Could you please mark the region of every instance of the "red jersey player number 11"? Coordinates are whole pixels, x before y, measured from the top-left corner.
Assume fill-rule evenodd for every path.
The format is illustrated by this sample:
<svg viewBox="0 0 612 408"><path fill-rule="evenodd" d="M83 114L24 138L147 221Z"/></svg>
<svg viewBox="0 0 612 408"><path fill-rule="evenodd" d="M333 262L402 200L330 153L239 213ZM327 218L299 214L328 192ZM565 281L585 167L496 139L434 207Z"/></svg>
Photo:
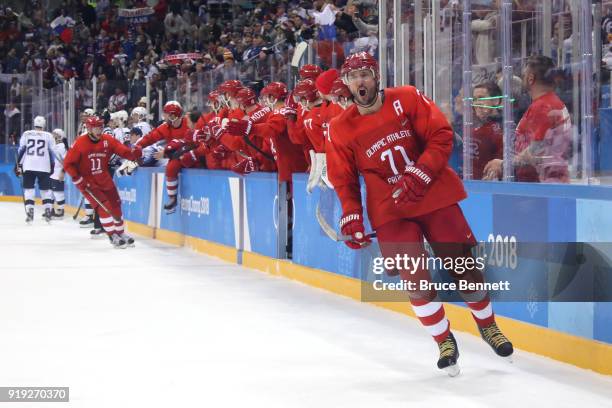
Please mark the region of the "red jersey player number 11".
<svg viewBox="0 0 612 408"><path fill-rule="evenodd" d="M370 238L365 234L359 177L363 175L367 194L367 211L370 222L377 235L382 257L393 258L400 256L419 257L425 255L424 238L429 242L437 257L471 258L476 240L458 204L466 195L462 182L448 164L453 142L453 132L445 117L435 104L414 87L408 86L379 90L378 62L371 55L361 52L348 57L342 65L340 76L351 92L354 103L331 121L329 127L329 142L326 146L328 174L342 205L343 213L340 223L341 232L352 237L346 244L355 250L370 244ZM403 281L414 282L409 286L417 289L407 292L416 315L438 344L440 354L437 366L453 376L459 373L457 362L459 352L442 304L433 286L420 284L432 281L426 266L415 271L397 270ZM497 327L487 291L463 291L459 292L468 305L483 338L499 356L508 357L513 353L513 346ZM448 271L455 282L484 282L482 270L477 268L465 271Z"/></svg>
<svg viewBox="0 0 612 408"><path fill-rule="evenodd" d="M99 215L103 228L108 235L112 245L116 248L123 248L134 245L134 239L125 233L120 198L110 173L108 164L111 157L115 154L132 161L138 161L142 156L142 149L137 146L131 149L121 143L111 135L103 133L104 121L96 116L90 116L85 123L87 133L80 135L68 152L64 161L64 169L71 177L73 182Z"/></svg>

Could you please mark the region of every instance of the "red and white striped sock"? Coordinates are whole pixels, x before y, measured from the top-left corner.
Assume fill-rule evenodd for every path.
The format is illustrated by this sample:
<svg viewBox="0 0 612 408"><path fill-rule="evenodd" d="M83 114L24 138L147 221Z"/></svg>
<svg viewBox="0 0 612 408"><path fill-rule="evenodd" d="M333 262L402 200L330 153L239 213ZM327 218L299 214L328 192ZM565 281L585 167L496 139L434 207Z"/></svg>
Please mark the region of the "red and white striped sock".
<svg viewBox="0 0 612 408"><path fill-rule="evenodd" d="M470 309L474 319L479 327L485 327L494 322L494 315L489 297L486 295L484 299L480 301L476 302L465 302Z"/></svg>
<svg viewBox="0 0 612 408"><path fill-rule="evenodd" d="M450 324L447 318L446 319L444 308L441 302L437 301L431 301L419 299L411 299L410 302L415 313L428 332L434 339L438 343L446 339L450 332Z"/></svg>
<svg viewBox="0 0 612 408"><path fill-rule="evenodd" d="M115 226L114 219L110 216L106 216L100 215L100 221L105 232L110 236L115 232Z"/></svg>
<svg viewBox="0 0 612 408"><path fill-rule="evenodd" d="M124 232L124 223L122 219L120 222L115 221L114 224L114 231L118 234L123 234Z"/></svg>
<svg viewBox="0 0 612 408"><path fill-rule="evenodd" d="M168 177L166 182L167 192L169 197L174 197L177 195L178 183L178 179Z"/></svg>

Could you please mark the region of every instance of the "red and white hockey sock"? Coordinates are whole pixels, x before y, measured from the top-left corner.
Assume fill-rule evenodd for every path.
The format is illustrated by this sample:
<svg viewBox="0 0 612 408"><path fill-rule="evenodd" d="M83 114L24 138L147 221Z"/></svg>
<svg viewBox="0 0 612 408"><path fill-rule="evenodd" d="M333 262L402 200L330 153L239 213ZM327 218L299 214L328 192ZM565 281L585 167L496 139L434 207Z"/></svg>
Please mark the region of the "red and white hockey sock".
<svg viewBox="0 0 612 408"><path fill-rule="evenodd" d="M411 304L416 316L417 316L428 332L434 339L438 343L444 340L448 337L450 330L450 324L447 318L446 319L444 308L441 302L437 301L431 301L419 299L410 299Z"/></svg>
<svg viewBox="0 0 612 408"><path fill-rule="evenodd" d="M494 315L488 294L482 301L474 302L465 302L470 309L474 319L479 327L485 327L489 325L494 322Z"/></svg>
<svg viewBox="0 0 612 408"><path fill-rule="evenodd" d="M114 233L115 233L115 224L114 220L111 216L105 215L100 214L100 221L105 232L110 236Z"/></svg>
<svg viewBox="0 0 612 408"><path fill-rule="evenodd" d="M167 179L166 184L168 196L170 197L174 197L177 195L178 183L178 179L168 178Z"/></svg>
<svg viewBox="0 0 612 408"><path fill-rule="evenodd" d="M120 234L120 235L124 233L124 223L122 219L120 222L115 221L114 224L114 229L115 233Z"/></svg>

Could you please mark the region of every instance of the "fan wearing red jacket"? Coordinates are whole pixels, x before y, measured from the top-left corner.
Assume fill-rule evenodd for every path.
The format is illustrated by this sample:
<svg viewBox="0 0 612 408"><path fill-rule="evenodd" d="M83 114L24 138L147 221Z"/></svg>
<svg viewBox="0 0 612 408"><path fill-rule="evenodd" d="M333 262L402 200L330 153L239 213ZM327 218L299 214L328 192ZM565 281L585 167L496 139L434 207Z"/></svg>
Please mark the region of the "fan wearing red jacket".
<svg viewBox="0 0 612 408"><path fill-rule="evenodd" d="M164 139L167 145L164 151L164 156L170 158L176 154L185 145L187 135L190 130L188 118L183 116L183 109L179 102L175 101L169 101L163 106L163 111L165 115L166 121L136 142L136 146L143 148ZM180 170L180 164L169 162L165 172L166 176L166 187L169 201L164 207L167 211L176 207L178 190L178 173Z"/></svg>
<svg viewBox="0 0 612 408"><path fill-rule="evenodd" d="M386 258L405 257L427 257L423 242L425 237L439 258L465 261L472 257L471 248L476 245L476 240L458 204L466 195L461 181L447 163L452 149L453 132L445 117L435 104L411 86L389 88L379 91L379 73L377 61L365 51L349 56L342 65L341 76L351 91L355 103L330 122L330 141L326 150L329 176L342 205L343 213L340 223L342 233L351 237L346 243L350 248L357 249L370 244L370 239L365 233L359 176L363 174L367 192L367 209L371 225L376 231L382 255ZM438 344L440 354L437 366L452 376L459 374L457 363L459 352L442 304L433 290L408 292L415 314ZM497 327L488 293L483 291L473 292L460 292L470 309L483 338L499 356L508 357L513 353L513 346ZM413 269L397 268L403 280L416 283L417 289L422 282L431 282L430 272L424 267ZM482 271L475 267L461 271L449 270L453 279L471 282L484 282Z"/></svg>
<svg viewBox="0 0 612 408"><path fill-rule="evenodd" d="M68 152L63 163L65 171L71 176L73 182L99 215L102 226L108 235L113 245L117 248L123 248L134 245L134 239L125 234L121 206L121 201L109 170L108 162L113 155L117 155L132 161L138 161L142 156L142 151L140 147L128 148L111 135L103 133L104 121L96 116L90 116L85 122L87 133L79 136Z"/></svg>

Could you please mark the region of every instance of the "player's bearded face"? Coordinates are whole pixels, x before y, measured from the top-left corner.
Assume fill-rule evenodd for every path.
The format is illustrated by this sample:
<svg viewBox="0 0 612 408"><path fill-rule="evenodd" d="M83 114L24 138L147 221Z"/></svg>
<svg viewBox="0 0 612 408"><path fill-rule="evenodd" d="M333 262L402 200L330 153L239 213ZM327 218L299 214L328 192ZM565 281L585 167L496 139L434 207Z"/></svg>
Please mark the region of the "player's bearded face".
<svg viewBox="0 0 612 408"><path fill-rule="evenodd" d="M371 105L377 97L377 79L374 74L370 69L362 69L349 72L346 79L349 88L354 97L355 102L361 105Z"/></svg>

